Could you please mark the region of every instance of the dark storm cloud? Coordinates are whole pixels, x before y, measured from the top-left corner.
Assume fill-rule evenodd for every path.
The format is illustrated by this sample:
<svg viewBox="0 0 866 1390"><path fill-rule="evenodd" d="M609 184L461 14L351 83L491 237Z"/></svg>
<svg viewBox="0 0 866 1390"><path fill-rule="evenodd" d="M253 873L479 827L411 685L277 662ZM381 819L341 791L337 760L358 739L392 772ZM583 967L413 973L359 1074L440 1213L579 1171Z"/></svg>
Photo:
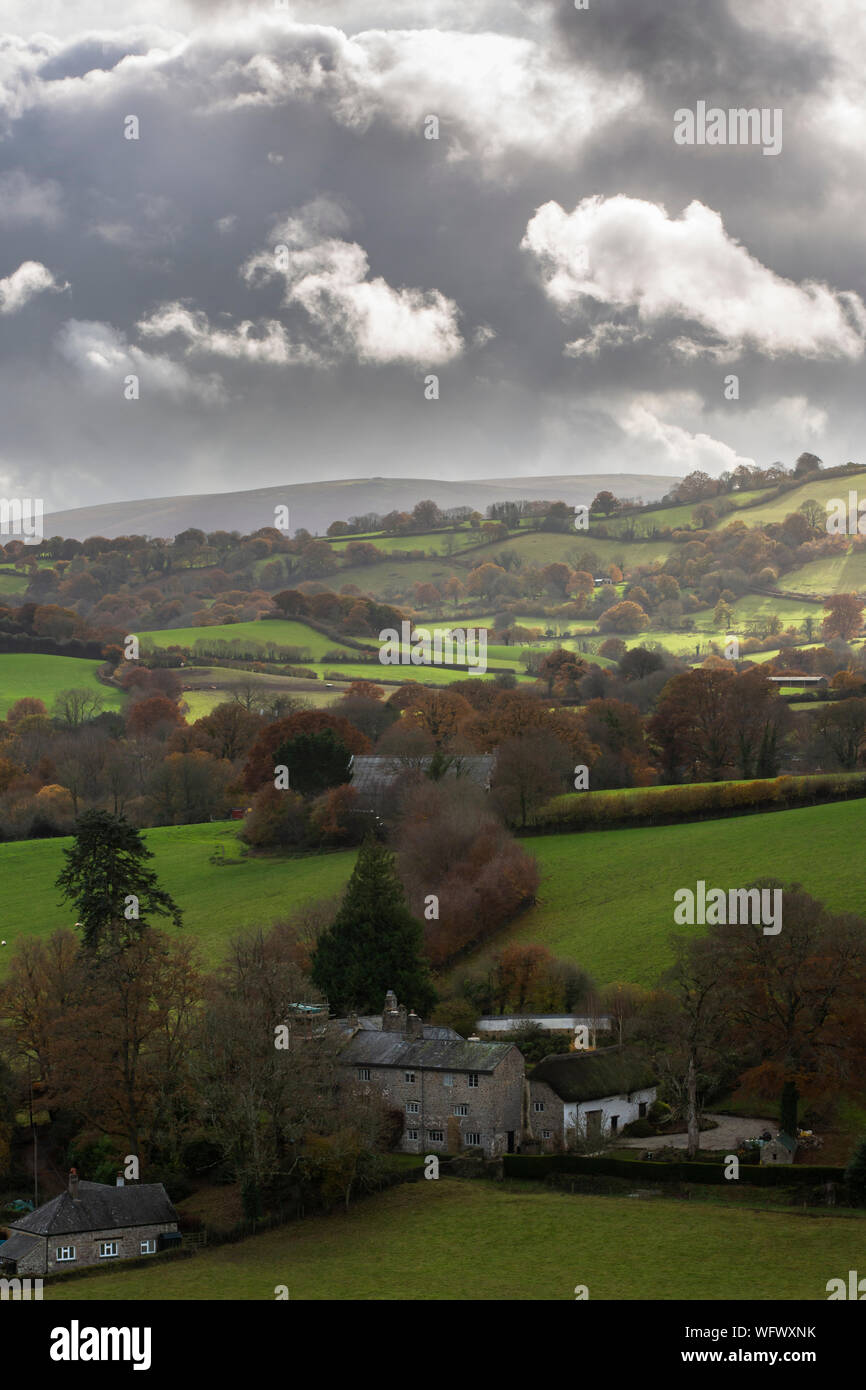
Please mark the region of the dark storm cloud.
<svg viewBox="0 0 866 1390"><path fill-rule="evenodd" d="M742 456L768 461L803 448L843 450L857 435L860 365L789 355L780 362L744 343L735 368L743 378L740 406L724 406L720 385L728 367L709 357L683 361L670 344L684 333L699 342L700 328L671 316L638 324L636 306L583 297L563 307L546 294L538 261L521 243L536 209L553 201L568 215L585 198L624 195L640 208L663 203L673 220L695 199L721 214L727 238L738 240L771 274L866 293L852 221L837 214L853 183L821 150L821 135L786 106L786 143L778 161L751 150L708 151L673 146L673 106L713 97L712 82L763 105L784 88L787 101L827 80L831 60L825 50L742 30L725 7L613 3L582 13L557 7L555 35L537 26L544 7L478 6L480 34L436 35L467 10L444 2L421 7L413 22L434 31L423 38L390 30L354 38L261 23L270 7L220 7L229 29L206 29L169 56L170 38L155 55L138 32L72 36L36 50L20 85L7 81L5 171L27 171L19 218L3 226L0 281L31 260L67 289L45 289L0 320L0 490L45 494L47 511L79 502L365 474L479 476L601 469L677 472L694 460L717 471ZM277 228L323 198L342 209L343 229L302 243L303 283L241 273L254 257L271 254ZM351 35L398 12L384 4L352 6ZM569 357L566 345L596 332L599 352ZM828 193L803 215L803 179ZM423 116L440 115L440 141L423 140ZM320 7L319 24L345 19L346 5ZM127 374L141 377L141 399L122 399ZM427 372L440 376L440 399L424 400ZM124 117L140 119L140 140L123 139ZM605 325L635 324L634 342ZM153 22L183 24L163 6ZM300 21L313 23L310 6L297 5Z"/></svg>
<svg viewBox="0 0 866 1390"><path fill-rule="evenodd" d="M653 92L705 95L714 99L739 92L750 99L762 96L765 102L812 89L832 66L831 58L811 41L782 37L743 26L727 0L609 0L584 12L576 11L571 0L548 0L560 36L571 52L612 74L639 71Z"/></svg>

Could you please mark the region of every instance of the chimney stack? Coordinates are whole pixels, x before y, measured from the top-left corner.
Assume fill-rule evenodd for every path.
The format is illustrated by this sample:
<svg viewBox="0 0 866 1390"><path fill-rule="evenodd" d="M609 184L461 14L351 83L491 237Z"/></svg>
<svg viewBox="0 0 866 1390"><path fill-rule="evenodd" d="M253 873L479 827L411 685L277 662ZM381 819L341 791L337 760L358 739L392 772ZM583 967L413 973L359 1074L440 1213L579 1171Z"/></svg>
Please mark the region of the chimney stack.
<svg viewBox="0 0 866 1390"><path fill-rule="evenodd" d="M423 1035L423 1021L414 1010L408 1015L406 1031L409 1037L415 1039L420 1039Z"/></svg>
<svg viewBox="0 0 866 1390"><path fill-rule="evenodd" d="M122 1171L118 1171L116 1179L116 1187L123 1187L125 1184L125 1180L124 1175Z"/></svg>
<svg viewBox="0 0 866 1390"><path fill-rule="evenodd" d="M79 1179L76 1168L72 1168L69 1173L68 1184L68 1191L70 1196L74 1201L78 1200Z"/></svg>

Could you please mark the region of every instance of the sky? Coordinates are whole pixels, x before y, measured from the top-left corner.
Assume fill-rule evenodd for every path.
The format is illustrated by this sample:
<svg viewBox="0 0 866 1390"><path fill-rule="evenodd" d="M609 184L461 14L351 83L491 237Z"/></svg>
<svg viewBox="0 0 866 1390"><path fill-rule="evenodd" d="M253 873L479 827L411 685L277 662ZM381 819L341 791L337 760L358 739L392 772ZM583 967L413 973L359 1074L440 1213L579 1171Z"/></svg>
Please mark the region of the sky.
<svg viewBox="0 0 866 1390"><path fill-rule="evenodd" d="M587 0L373 0L222 3L218 0L2 0L0 21L0 495L44 498L45 512L100 502L366 476L464 478L614 472L717 475L742 463L791 463L805 449L832 465L859 460L866 336L866 152L861 119L866 7L849 0ZM680 143L681 112L763 110L776 143Z"/></svg>

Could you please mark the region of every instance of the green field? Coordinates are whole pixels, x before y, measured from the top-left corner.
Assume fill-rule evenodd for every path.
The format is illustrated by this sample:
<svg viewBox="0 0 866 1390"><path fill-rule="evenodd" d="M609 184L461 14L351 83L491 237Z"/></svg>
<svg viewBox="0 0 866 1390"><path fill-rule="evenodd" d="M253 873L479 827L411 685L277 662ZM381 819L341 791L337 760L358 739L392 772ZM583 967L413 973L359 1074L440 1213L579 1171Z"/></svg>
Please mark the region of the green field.
<svg viewBox="0 0 866 1390"><path fill-rule="evenodd" d="M28 586L28 577L25 575L4 570L0 572L0 597L6 595L24 593Z"/></svg>
<svg viewBox="0 0 866 1390"><path fill-rule="evenodd" d="M862 473L824 479L816 477L796 488L785 492L779 497L743 511L742 518L748 526L758 526L768 522L780 522L791 513L796 512L804 501L813 499L824 505L832 499L847 499L848 490L858 491L861 497L866 491L866 476ZM732 520L729 516L721 519L713 529L722 528Z"/></svg>
<svg viewBox="0 0 866 1390"><path fill-rule="evenodd" d="M824 594L832 592L866 592L866 550L859 544L845 552L819 559L797 569L785 572L778 582L787 589L808 593Z"/></svg>
<svg viewBox="0 0 866 1390"><path fill-rule="evenodd" d="M651 535L653 527L688 528L693 525L693 514L697 503L682 503L663 508L655 509L643 515L638 513L625 517L613 516L605 523L613 534L620 535L634 523L636 536ZM736 511L760 498L764 489L725 494L723 500L731 503ZM724 519L728 521L732 520L733 512Z"/></svg>
<svg viewBox="0 0 866 1390"><path fill-rule="evenodd" d="M634 1201L626 1197L576 1196L545 1192L534 1185L443 1181L407 1184L327 1216L319 1216L181 1261L46 1286L44 1297L50 1301L273 1300L278 1286L288 1288L289 1302L360 1300L574 1301L576 1285L586 1286L590 1300L827 1300L826 1281L862 1264L864 1220L824 1215L815 1219L787 1212L751 1211L694 1201Z"/></svg>
<svg viewBox="0 0 866 1390"><path fill-rule="evenodd" d="M274 620L187 628L154 630L137 633L143 650L179 646L193 649L198 645L206 646L210 641L242 641L247 645L292 647L300 647L309 651L311 660L320 660L328 650L354 650L338 640L326 636L302 622L291 620Z"/></svg>
<svg viewBox="0 0 866 1390"><path fill-rule="evenodd" d="M0 655L0 717L4 717L11 705L21 698L28 697L42 699L50 713L55 697L64 689L83 688L96 691L102 696L105 709L120 709L125 699L120 691L99 682L95 674L102 663L96 660L40 654L15 653Z"/></svg>
<svg viewBox="0 0 866 1390"><path fill-rule="evenodd" d="M485 539L479 531L466 527L455 532L444 531L406 535L391 535L377 534L366 536L351 536L329 541L331 548L338 552L344 551L347 545L354 541L362 541L372 544L379 550L389 555L395 551L421 550L430 554L447 556L449 542L453 547L454 553L484 543Z"/></svg>
<svg viewBox="0 0 866 1390"><path fill-rule="evenodd" d="M866 802L852 802L673 826L528 837L521 842L539 860L542 876L538 902L485 948L486 956L509 941L534 942L589 969L599 985L622 979L652 985L670 960L674 891L704 879L710 887L742 887L758 875L802 882L807 890L836 910L862 911L862 879L857 855L866 827ZM229 858L240 856L236 822L157 828L143 833L155 856L152 867L184 911L185 929L199 939L207 962L216 963L230 938L245 924L269 924L302 902L341 894L355 861L353 850L293 859L252 858L219 868L209 858L220 844ZM0 844L0 876L3 882L2 935L12 944L19 935L48 935L56 926L73 923L72 909L60 906L53 883L62 864L61 851L67 838Z"/></svg>
<svg viewBox="0 0 866 1390"><path fill-rule="evenodd" d="M184 913L184 932L198 941L207 964L218 964L229 940L246 925L266 925L290 914L300 903L341 894L353 867L354 852L342 852L294 859L258 858L218 867L209 858L222 845L227 858L241 857L236 822L220 822L203 825L154 828L143 832L146 843L156 853L152 864L162 885L176 900ZM48 840L12 842L0 845L0 879L4 887L0 908L1 934L11 948L21 936L47 936L59 926L71 926L76 919L73 906L61 904L54 882L63 864L62 849L71 843L66 837Z"/></svg>
<svg viewBox="0 0 866 1390"><path fill-rule="evenodd" d="M774 597L756 594L747 594L732 605L735 620L734 627L739 622L767 618L774 615L780 618L784 626L801 626L807 617L813 618L817 631L824 616L821 605L800 600Z"/></svg>
<svg viewBox="0 0 866 1390"><path fill-rule="evenodd" d="M698 879L722 889L745 886L757 876L772 876L786 882L800 881L808 891L834 909L863 912L862 877L857 855L866 827L866 801L851 802L681 825L531 837L520 842L535 853L543 871L538 903L501 934L485 954L509 942L540 944L588 969L599 985L622 979L650 986L671 960L669 938L677 929L673 921L673 894L678 887L693 887Z"/></svg>

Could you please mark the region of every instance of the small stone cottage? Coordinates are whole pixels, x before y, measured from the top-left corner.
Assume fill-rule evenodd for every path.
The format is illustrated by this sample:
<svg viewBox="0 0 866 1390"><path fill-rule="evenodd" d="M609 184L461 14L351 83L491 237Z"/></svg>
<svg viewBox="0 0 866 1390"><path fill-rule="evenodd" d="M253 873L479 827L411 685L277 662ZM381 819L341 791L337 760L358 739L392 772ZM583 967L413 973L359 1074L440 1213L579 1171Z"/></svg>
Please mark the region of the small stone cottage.
<svg viewBox="0 0 866 1390"><path fill-rule="evenodd" d="M644 1064L628 1058L618 1046L591 1052L575 1052L545 1057L533 1070L529 1079L531 1137L547 1150L566 1147L570 1137L576 1134L583 1138L616 1134L627 1124L646 1117L649 1107L657 1097L657 1078Z"/></svg>
<svg viewBox="0 0 866 1390"><path fill-rule="evenodd" d="M164 1237L178 1234L178 1217L162 1184L126 1184L120 1176L116 1186L79 1180L76 1170L71 1169L66 1190L11 1225L9 1238L0 1245L0 1269L5 1277L42 1276L82 1267L151 1255L168 1243Z"/></svg>

